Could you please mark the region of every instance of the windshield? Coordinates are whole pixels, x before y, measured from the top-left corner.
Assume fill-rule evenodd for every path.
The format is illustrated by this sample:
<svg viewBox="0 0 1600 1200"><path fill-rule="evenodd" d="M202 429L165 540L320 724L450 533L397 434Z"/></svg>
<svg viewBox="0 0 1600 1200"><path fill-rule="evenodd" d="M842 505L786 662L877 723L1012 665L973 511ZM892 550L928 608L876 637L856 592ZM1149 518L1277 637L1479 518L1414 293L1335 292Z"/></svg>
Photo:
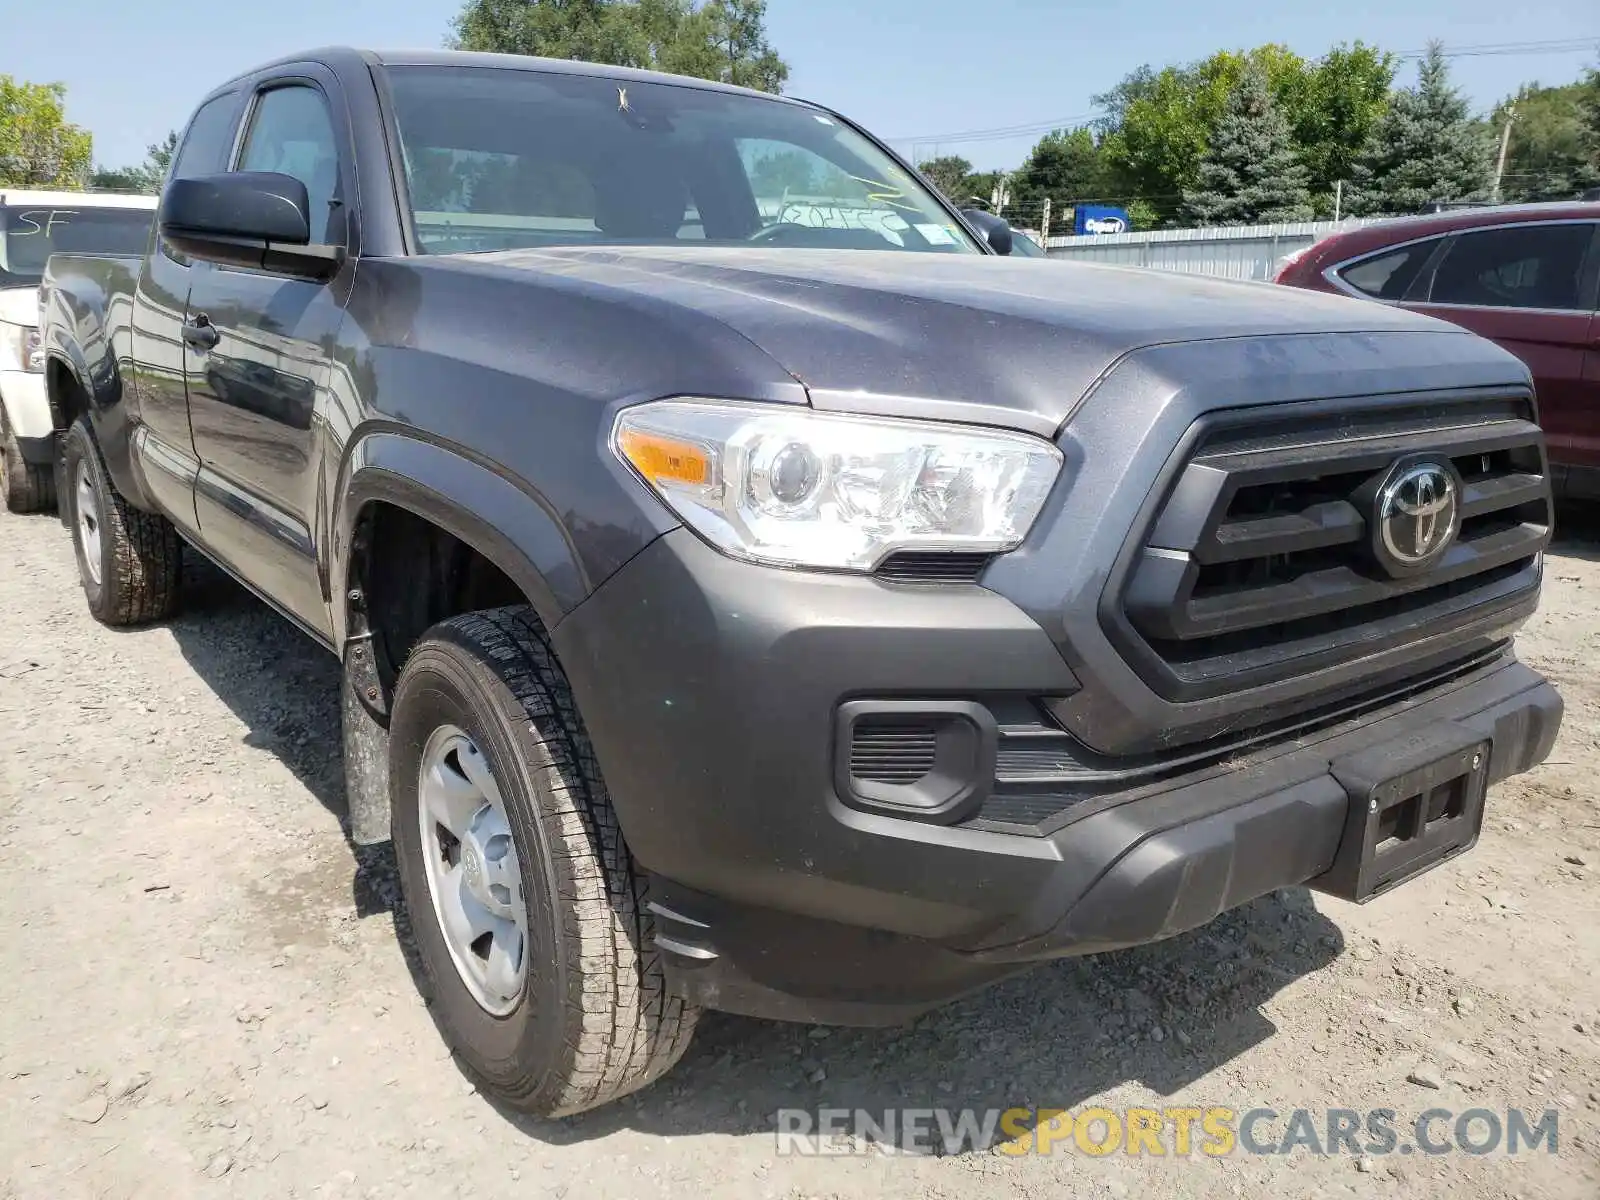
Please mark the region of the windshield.
<svg viewBox="0 0 1600 1200"><path fill-rule="evenodd" d="M391 67L388 72L418 240L424 253L452 253L554 245L707 243L981 254L980 248L921 184L869 140L823 113L793 103L691 87L556 73L486 68Z"/></svg>
<svg viewBox="0 0 1600 1200"><path fill-rule="evenodd" d="M76 208L64 205L0 206L0 287L30 286L40 283L49 256L54 253L140 256L147 250L154 214L153 210L91 207Z"/></svg>

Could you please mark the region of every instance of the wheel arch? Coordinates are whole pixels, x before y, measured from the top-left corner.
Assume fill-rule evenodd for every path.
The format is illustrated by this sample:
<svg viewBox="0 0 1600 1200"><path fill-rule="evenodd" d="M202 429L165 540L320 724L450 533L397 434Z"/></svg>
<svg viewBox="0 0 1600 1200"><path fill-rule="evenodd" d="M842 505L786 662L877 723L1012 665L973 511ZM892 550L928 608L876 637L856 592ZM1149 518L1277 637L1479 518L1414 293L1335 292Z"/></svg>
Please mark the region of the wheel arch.
<svg viewBox="0 0 1600 1200"><path fill-rule="evenodd" d="M335 597L336 639L341 642L360 633L359 601L355 596L370 565L366 537L374 514L384 506L399 509L446 533L481 556L514 584L548 630L588 595L591 586L563 525L538 497L465 452L399 432L379 430L358 439L347 459L330 566L330 587Z"/></svg>
<svg viewBox="0 0 1600 1200"><path fill-rule="evenodd" d="M53 351L47 356L45 370L46 397L55 431L63 434L78 415L92 413L93 405L85 365L74 361L63 352Z"/></svg>

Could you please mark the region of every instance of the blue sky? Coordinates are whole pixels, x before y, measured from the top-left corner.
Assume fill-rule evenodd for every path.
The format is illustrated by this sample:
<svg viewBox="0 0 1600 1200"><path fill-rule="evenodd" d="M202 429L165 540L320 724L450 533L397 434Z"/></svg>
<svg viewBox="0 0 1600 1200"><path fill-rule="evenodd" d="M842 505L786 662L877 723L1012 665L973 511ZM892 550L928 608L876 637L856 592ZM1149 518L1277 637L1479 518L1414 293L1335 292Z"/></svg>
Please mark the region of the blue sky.
<svg viewBox="0 0 1600 1200"><path fill-rule="evenodd" d="M1432 37L1461 47L1574 38L1593 39L1587 52L1454 59L1456 80L1482 109L1525 81L1566 82L1600 59L1600 6L1593 0L1294 0L1273 6L1172 0L769 0L768 31L793 70L788 91L844 111L905 151L926 159L936 151L960 153L982 167L1015 166L1038 134L960 143L935 136L1083 118L1092 111L1092 97L1144 62L1160 65L1199 58L1214 50L1280 41L1311 57L1339 41L1361 39L1398 51L1418 50ZM392 48L440 45L459 0L276 0L210 5L178 0L76 0L67 11L29 5L26 19L6 21L0 70L31 81L67 83L69 117L94 132L97 161L114 167L140 161L146 145L183 123L197 98L222 78L281 54L331 42Z"/></svg>

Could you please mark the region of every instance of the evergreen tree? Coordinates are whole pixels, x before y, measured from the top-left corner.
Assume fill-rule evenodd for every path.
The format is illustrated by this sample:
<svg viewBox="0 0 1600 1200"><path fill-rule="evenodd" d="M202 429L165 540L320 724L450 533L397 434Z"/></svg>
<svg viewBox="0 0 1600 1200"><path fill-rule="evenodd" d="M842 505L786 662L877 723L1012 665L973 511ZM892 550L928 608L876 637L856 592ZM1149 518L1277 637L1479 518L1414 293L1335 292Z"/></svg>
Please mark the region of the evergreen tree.
<svg viewBox="0 0 1600 1200"><path fill-rule="evenodd" d="M1306 168L1299 160L1289 123L1273 102L1265 72L1255 65L1246 70L1228 96L1226 107L1198 164L1195 186L1184 190L1184 215L1196 225L1242 225L1311 219L1312 211Z"/></svg>
<svg viewBox="0 0 1600 1200"><path fill-rule="evenodd" d="M1353 168L1350 212L1358 214L1401 214L1422 211L1431 203L1480 199L1488 193L1492 180L1492 147L1483 126L1471 121L1465 99L1451 84L1440 44L1432 43L1420 65L1418 87L1397 91Z"/></svg>

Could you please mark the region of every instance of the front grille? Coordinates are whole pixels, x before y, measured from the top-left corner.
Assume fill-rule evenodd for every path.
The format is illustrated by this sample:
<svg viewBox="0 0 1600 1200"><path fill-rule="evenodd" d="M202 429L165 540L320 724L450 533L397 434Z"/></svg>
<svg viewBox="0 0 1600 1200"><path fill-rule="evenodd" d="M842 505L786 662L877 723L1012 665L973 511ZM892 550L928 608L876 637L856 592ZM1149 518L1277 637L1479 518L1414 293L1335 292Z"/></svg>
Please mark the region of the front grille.
<svg viewBox="0 0 1600 1200"><path fill-rule="evenodd" d="M1474 398L1336 411L1295 406L1269 413L1254 409L1207 419L1193 432L1187 453L1129 562L1108 632L1146 681L1168 700L1193 700L1273 682L1447 633L1482 633L1529 601L1538 587L1538 556L1549 537L1551 516L1545 455L1529 401L1517 398ZM1381 563L1373 545L1374 493L1396 464L1417 455L1450 462L1460 480L1460 532L1448 552L1422 574L1398 577Z"/></svg>
<svg viewBox="0 0 1600 1200"><path fill-rule="evenodd" d="M875 716L862 718L854 727L850 748L849 769L853 779L897 786L906 786L918 782L934 769L937 752L937 727L931 719L909 717Z"/></svg>
<svg viewBox="0 0 1600 1200"><path fill-rule="evenodd" d="M880 565L875 573L878 578L901 583L974 583L993 558L992 554L971 552L905 551L893 555Z"/></svg>

